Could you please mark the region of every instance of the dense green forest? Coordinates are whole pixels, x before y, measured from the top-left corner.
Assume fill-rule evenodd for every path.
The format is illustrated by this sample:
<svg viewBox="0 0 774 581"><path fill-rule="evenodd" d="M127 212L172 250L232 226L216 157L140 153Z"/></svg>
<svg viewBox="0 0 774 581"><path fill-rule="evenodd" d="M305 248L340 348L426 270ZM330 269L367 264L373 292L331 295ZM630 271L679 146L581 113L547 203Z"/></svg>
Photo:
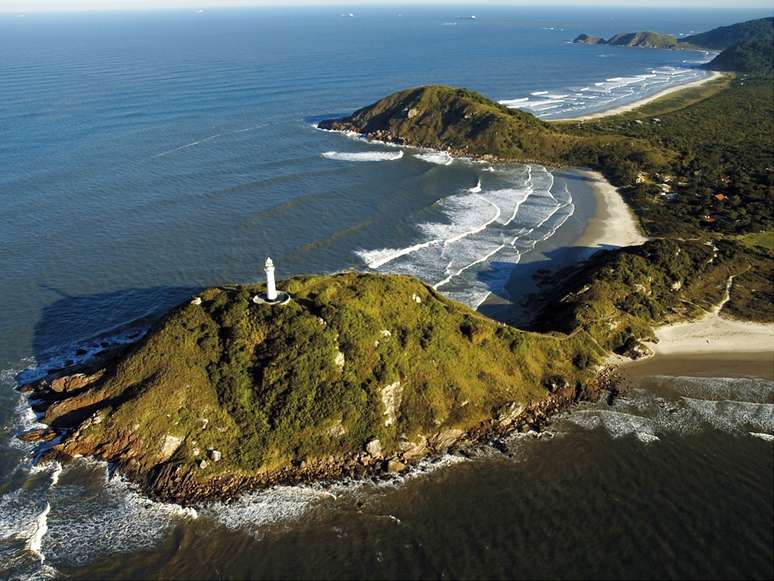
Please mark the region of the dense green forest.
<svg viewBox="0 0 774 581"><path fill-rule="evenodd" d="M586 141L570 153L568 160L581 165L589 165L603 172L635 207L646 231L653 236L696 236L718 234L739 234L770 229L774 224L774 93L770 79L741 76L731 80L716 81L713 86L687 90L626 114L584 122L558 124L564 133L602 138L614 135L630 137L638 141L612 148L604 139Z"/></svg>

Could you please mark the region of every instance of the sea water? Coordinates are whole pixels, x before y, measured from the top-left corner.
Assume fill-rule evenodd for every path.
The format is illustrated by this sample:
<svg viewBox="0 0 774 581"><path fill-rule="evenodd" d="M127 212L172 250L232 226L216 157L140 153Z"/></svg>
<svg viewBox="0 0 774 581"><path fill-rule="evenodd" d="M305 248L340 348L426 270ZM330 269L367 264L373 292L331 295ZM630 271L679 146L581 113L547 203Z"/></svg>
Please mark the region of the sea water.
<svg viewBox="0 0 774 581"><path fill-rule="evenodd" d="M13 385L63 363L87 357L105 341L136 341L143 323L206 285L260 280L264 256L273 256L281 278L300 273L352 269L415 274L453 298L477 308L491 294L503 297L514 268L548 243L571 244L594 205L584 182L542 166L490 166L430 151L391 147L313 128L317 120L342 115L406 86L435 83L463 86L549 119L599 111L705 75L694 65L712 56L704 53L571 45L581 31L605 36L639 28L686 35L760 14L694 11L476 9L477 20L459 19L462 9L400 7L346 13L328 9L1 16L0 127L0 385L0 574L19 576L276 576L386 577L768 575L772 562L759 547L771 544L771 383L726 387L722 401L707 395L706 379L670 394L673 415L652 399L663 385L646 387L612 410L591 406L577 410L557 425L554 439L514 440L510 457L482 450L475 461L452 457L429 463L406 479L321 487L282 487L250 494L232 504L208 504L192 510L148 501L99 462L36 466L32 446L15 440L15 433L39 424Z"/></svg>

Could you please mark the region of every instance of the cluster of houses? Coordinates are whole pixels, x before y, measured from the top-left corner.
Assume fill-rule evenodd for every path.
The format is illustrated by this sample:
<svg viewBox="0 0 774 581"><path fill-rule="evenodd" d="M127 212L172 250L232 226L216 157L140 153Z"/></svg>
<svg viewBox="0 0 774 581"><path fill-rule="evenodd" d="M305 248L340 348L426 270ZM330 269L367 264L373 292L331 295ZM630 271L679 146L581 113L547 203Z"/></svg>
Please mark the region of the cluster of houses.
<svg viewBox="0 0 774 581"><path fill-rule="evenodd" d="M669 175L663 176L656 174L652 178L643 171L637 174L636 183L640 184L652 181L660 190L660 195L664 196L667 200L673 200L678 194L673 188L674 177ZM711 196L718 203L722 203L728 201L729 197L722 193L717 193ZM701 219L706 223L713 223L718 220L711 214L704 214ZM680 181L675 184L678 186L686 186L687 182ZM725 179L724 183L728 182Z"/></svg>

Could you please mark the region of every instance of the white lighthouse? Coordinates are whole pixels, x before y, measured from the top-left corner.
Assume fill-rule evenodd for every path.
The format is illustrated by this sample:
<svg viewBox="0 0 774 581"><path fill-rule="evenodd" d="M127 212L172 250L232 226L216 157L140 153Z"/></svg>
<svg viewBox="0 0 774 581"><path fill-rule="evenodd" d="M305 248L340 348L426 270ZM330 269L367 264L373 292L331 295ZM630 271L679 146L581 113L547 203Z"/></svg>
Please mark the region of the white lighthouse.
<svg viewBox="0 0 774 581"><path fill-rule="evenodd" d="M267 257L264 270L265 270L266 278L267 290L266 297L268 301L276 301L278 296L276 288L274 271L275 271L274 265L272 259L269 257Z"/></svg>

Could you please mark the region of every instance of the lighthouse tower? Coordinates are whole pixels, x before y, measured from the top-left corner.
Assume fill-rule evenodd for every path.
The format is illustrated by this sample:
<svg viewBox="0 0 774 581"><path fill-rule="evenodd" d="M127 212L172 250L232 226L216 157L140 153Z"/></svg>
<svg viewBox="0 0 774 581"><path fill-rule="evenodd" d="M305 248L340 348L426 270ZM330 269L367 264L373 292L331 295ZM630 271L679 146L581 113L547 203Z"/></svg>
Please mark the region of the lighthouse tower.
<svg viewBox="0 0 774 581"><path fill-rule="evenodd" d="M269 257L267 257L264 268L266 276L267 290L266 297L268 301L273 301L277 300L278 296L276 288L274 271L275 271L274 265L272 259Z"/></svg>

